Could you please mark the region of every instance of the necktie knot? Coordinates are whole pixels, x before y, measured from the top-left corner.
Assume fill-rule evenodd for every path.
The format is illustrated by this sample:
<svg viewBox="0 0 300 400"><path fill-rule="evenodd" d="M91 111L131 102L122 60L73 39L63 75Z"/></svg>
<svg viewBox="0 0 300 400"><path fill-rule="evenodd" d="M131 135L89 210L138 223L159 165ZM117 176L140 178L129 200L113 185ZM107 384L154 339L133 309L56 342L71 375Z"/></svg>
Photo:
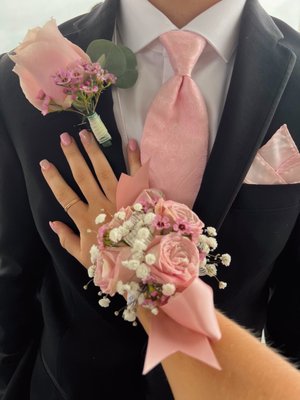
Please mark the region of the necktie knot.
<svg viewBox="0 0 300 400"><path fill-rule="evenodd" d="M198 59L203 51L206 44L206 40L202 37L194 33L186 31L172 31L162 34L159 39L165 48L168 54L171 63L175 72L180 75L186 75L190 76L195 65Z"/></svg>

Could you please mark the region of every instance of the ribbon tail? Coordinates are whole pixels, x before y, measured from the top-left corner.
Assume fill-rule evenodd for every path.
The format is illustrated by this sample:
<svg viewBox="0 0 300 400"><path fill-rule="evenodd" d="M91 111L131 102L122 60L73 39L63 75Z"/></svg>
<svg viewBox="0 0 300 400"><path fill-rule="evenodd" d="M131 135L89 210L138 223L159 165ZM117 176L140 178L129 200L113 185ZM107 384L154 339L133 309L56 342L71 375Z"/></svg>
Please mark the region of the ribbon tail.
<svg viewBox="0 0 300 400"><path fill-rule="evenodd" d="M143 372L143 374L147 374L152 369L169 356L179 351L207 364L212 367L221 370L220 365L212 350L210 342L206 336L202 334L191 330L177 323L166 315L164 312L160 311L158 315L152 318L149 337Z"/></svg>
<svg viewBox="0 0 300 400"><path fill-rule="evenodd" d="M134 176L130 176L126 174L122 173L119 180L117 187L116 196L116 206L117 210L121 209L122 207L126 207L131 205L140 193L144 190L149 188L149 163L147 163L141 167Z"/></svg>

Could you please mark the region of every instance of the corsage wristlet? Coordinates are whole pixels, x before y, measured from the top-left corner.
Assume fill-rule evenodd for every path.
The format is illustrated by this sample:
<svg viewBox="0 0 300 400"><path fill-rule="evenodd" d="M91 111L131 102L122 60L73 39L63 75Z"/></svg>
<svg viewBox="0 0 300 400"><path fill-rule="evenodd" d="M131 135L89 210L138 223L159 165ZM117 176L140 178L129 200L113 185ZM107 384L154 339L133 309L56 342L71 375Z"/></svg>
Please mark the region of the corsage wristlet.
<svg viewBox="0 0 300 400"><path fill-rule="evenodd" d="M217 265L230 265L230 256L226 254L210 254L217 248L216 233L214 228L209 227L205 229L203 223L194 212L185 205L169 200L165 200L162 192L148 188L148 165L144 165L134 177L122 175L117 188L117 211L109 222L104 224L106 217L104 211L97 217L96 222L102 224L98 231L97 239L98 243L92 246L91 251L92 266L88 270L89 275L96 286L100 287L100 294L99 306L108 307L110 302L109 297L118 293L126 297L127 304L122 311L115 311L116 316L121 312L124 319L136 325L137 311L138 305L151 310L152 317L147 351L143 374L147 373L169 355L181 351L220 370L220 366L210 346L210 341L220 340L221 335L215 315L212 289L201 280L199 276L208 275L217 279ZM224 289L227 283L219 281L219 288Z"/></svg>

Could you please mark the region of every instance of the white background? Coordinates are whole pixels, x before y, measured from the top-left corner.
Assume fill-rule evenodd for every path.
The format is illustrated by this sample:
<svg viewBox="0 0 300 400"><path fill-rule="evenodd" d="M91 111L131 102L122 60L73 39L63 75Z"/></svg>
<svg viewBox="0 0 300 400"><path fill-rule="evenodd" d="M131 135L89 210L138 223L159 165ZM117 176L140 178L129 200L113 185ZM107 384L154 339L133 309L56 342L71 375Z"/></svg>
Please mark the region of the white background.
<svg viewBox="0 0 300 400"><path fill-rule="evenodd" d="M89 9L101 0L0 0L1 11L0 16L0 54L14 48L23 38L28 29L37 26L41 26L52 17L56 19L58 24L75 16L89 11ZM261 3L270 14L278 17L286 21L296 29L299 30L300 26L300 0L260 0Z"/></svg>

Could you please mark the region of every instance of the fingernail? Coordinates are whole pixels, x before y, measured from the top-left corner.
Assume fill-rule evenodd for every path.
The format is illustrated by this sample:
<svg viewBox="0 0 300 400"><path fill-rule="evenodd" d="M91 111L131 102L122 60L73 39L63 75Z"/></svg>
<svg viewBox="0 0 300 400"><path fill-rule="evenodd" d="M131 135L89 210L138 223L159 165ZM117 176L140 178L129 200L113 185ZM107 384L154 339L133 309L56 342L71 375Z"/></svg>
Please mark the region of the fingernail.
<svg viewBox="0 0 300 400"><path fill-rule="evenodd" d="M129 149L132 151L135 151L137 148L137 144L136 140L132 139L130 139L128 145L129 145Z"/></svg>
<svg viewBox="0 0 300 400"><path fill-rule="evenodd" d="M65 132L60 135L61 143L66 146L70 145L72 141L72 140L71 136L67 133Z"/></svg>
<svg viewBox="0 0 300 400"><path fill-rule="evenodd" d="M56 233L57 233L55 225L55 223L51 221L49 221L49 225L52 230Z"/></svg>
<svg viewBox="0 0 300 400"><path fill-rule="evenodd" d="M90 143L92 138L91 139L91 134L87 131L85 130L83 130L79 132L79 136L80 136L82 142L86 144L89 144Z"/></svg>
<svg viewBox="0 0 300 400"><path fill-rule="evenodd" d="M39 163L41 168L44 170L48 170L49 169L51 165L48 160L44 159L45 160L40 161L40 163Z"/></svg>

